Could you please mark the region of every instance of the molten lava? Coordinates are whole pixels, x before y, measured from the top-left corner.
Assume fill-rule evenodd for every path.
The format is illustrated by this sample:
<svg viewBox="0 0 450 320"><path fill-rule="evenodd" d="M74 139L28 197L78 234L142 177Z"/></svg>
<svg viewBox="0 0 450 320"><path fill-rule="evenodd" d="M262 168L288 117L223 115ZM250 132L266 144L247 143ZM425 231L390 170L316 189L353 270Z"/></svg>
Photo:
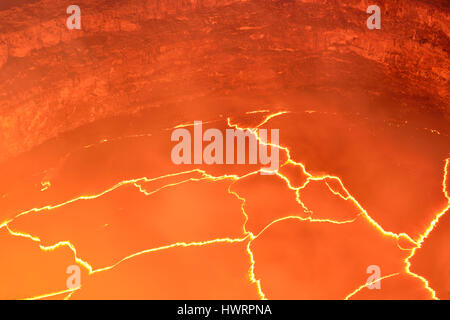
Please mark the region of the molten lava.
<svg viewBox="0 0 450 320"><path fill-rule="evenodd" d="M352 0L225 0L207 1L195 0L77 1L81 11L81 30L66 28L68 2L57 0L26 0L0 5L0 233L0 299L450 299L450 190L449 90L450 8L446 1L378 0L382 15L381 29L369 30L366 26L366 1ZM179 128L195 137L194 121L202 121L204 132L244 131L279 157L276 169L269 175L258 161L230 161L174 163L170 156L175 143L170 135ZM75 265L80 271L79 286L69 287L68 280ZM260 132L279 132L279 141L273 143L260 136ZM381 272L375 281L367 271L375 265Z"/></svg>

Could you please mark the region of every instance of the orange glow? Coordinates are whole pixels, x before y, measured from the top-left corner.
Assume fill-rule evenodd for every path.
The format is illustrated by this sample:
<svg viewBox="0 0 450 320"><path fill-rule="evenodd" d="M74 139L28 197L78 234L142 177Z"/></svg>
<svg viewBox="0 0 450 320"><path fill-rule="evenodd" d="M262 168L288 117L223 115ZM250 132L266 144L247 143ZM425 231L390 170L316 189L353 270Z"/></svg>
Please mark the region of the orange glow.
<svg viewBox="0 0 450 320"><path fill-rule="evenodd" d="M356 30L352 33L328 27L337 23L332 14L317 28L327 30L309 38L316 22L307 20L304 12L328 12L326 5L297 2L282 4L224 0L201 8L180 6L171 10L146 3L139 23L126 20L101 26L96 11L83 14L83 30L54 40L51 36L28 43L11 31L2 38L8 45L7 61L0 60L0 76L7 80L0 88L0 97L8 108L20 100L25 106L0 111L2 162L0 188L0 299L444 299L449 299L449 175L450 167L448 125L449 114L439 76L428 80L429 73L412 72L424 49L414 44L402 60L395 58L396 69L386 69L393 53L365 52L366 48L390 48L399 35L386 16L386 34ZM193 132L194 121L201 120L205 128L249 130L261 145L279 148L280 168L270 174L254 164L210 165L174 164L171 160L171 132L181 128ZM72 265L80 266L80 286L68 289L66 269ZM280 129L279 145L262 141L258 129ZM364 19L366 12L354 4L348 7L335 4L353 19ZM125 15L135 12L133 5L116 3L107 10ZM368 266L380 266L380 279L369 280ZM425 52L448 67L448 59L428 48ZM240 20L233 16L240 10L256 13ZM8 15L17 19L15 10L5 6L0 15ZM259 17L267 17L268 26L262 26ZM34 28L30 25L23 25L18 33ZM29 7L51 5L38 1ZM432 109L444 103L443 112ZM61 11L57 5L46 10ZM80 1L88 8L91 0ZM429 98L430 105L419 105ZM63 9L58 21L66 17ZM275 37L281 31L286 37ZM381 289L370 289L376 283ZM104 47L104 55L96 51Z"/></svg>

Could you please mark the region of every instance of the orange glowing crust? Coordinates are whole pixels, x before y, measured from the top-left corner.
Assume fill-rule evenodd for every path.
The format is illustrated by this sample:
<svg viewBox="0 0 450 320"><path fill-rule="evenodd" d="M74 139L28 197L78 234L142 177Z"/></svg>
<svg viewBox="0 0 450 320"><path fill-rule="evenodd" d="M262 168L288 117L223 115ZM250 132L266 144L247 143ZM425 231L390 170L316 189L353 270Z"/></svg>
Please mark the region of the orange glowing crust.
<svg viewBox="0 0 450 320"><path fill-rule="evenodd" d="M425 231L415 241L406 233L398 234L384 230L362 207L348 191L339 177L328 175L314 176L308 172L303 164L292 160L289 148L264 142L258 136L257 129L275 117L289 113L282 111L268 115L260 124L253 128L242 128L227 119L228 126L240 130L250 130L261 144L268 146L273 146L285 152L288 160L281 167L289 164L300 167L307 178L302 186L295 188L287 177L278 172L274 173L285 182L288 188L296 193L296 200L306 213L313 213L303 203L300 199L300 191L306 187L310 181L324 181L330 192L346 201L350 201L359 208L360 214L352 220L344 221L339 221L328 219L315 219L310 216L306 218L295 216L288 216L274 220L268 224L256 235L246 230L246 225L248 218L245 208L246 199L241 196L237 192L230 190L234 183L249 176L259 174L259 170L240 176L234 175L213 176L204 171L199 169L169 174L153 178L144 177L122 181L100 193L93 195L80 196L59 204L35 208L19 213L13 218L3 222L0 227L5 229L13 236L27 238L38 243L41 250L46 251L51 251L63 246L67 246L73 251L75 262L87 269L90 274L111 270L121 263L140 255L162 250L166 250L176 247L205 246L216 243L232 243L248 241L246 249L250 259L249 276L249 281L256 285L260 299L268 299L261 288L261 279L257 279L254 272L256 262L250 244L275 223L289 219L298 219L304 221L340 224L352 223L362 215L371 225L383 235L396 239L405 238L416 246L412 249L399 248L403 250L411 250L410 254L405 260L405 272L411 276L420 279L423 283L425 289L429 291L431 298L438 299L434 290L430 287L427 279L410 271L411 264L409 259L414 256L416 249L420 248L422 244L435 227L439 220L448 210L450 206L450 199L446 185L448 176L448 169L450 162L450 158L445 159L444 174L442 185L442 190L448 202L447 206L437 214ZM215 181L228 180L232 181L227 191L242 202L241 211L245 218L243 226L243 237L234 239L230 238L222 238L189 243L179 242L155 248L140 251L125 257L112 265L95 269L87 262L78 257L75 246L70 241L62 241L49 246L42 245L39 237L22 232L12 230L8 225L17 218L32 213L54 210L77 201L96 199L124 185L134 185L138 190L146 195L154 194L166 188L173 187L188 182L203 180ZM148 192L139 184L184 175L195 173L201 174L199 178L190 178L174 183L167 184L155 190ZM69 299L73 293L82 287L33 297L28 299L40 299L68 293L65 299ZM346 194L342 194L335 190L327 183L327 179L336 181ZM347 295L345 299L349 298L371 283L366 283ZM400 274L396 273L382 277L374 282ZM247 114L267 112L265 110L249 111ZM44 190L51 186L50 182L42 183ZM193 125L191 124L182 124L173 128L178 128Z"/></svg>
<svg viewBox="0 0 450 320"><path fill-rule="evenodd" d="M411 250L411 253L405 260L406 267L405 268L406 273L414 277L419 279L423 282L425 287L432 295L432 299L438 299L434 290L429 286L429 282L425 278L414 273L410 271L411 264L409 259L413 257L417 249L421 248L422 244L432 231L438 222L441 217L447 212L450 207L450 199L446 185L448 176L448 169L450 162L450 158L447 158L445 163L444 170L444 176L442 184L442 190L448 202L447 206L443 210L438 213L432 221L429 226L425 231L425 232L421 234L416 242L418 246Z"/></svg>

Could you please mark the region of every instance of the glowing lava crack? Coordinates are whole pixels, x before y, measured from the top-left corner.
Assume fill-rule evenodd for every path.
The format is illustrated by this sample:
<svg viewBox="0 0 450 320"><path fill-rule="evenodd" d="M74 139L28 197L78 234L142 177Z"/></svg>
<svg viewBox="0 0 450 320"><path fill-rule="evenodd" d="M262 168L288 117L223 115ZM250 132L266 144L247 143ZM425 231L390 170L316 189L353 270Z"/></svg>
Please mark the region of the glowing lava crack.
<svg viewBox="0 0 450 320"><path fill-rule="evenodd" d="M413 239L406 233L396 233L387 231L371 217L368 213L348 191L339 177L325 174L321 175L314 175L308 172L303 164L295 161L291 156L291 151L285 146L274 146L284 152L287 160L282 164L274 176L282 181L293 196L298 205L299 213L288 214L272 220L256 232L249 229L248 224L251 218L246 208L249 204L246 197L242 196L235 188L237 184L255 177L259 173L259 169L242 175L231 174L215 176L202 169L195 169L173 173L153 178L144 177L135 179L124 180L97 194L79 196L61 203L35 208L20 212L0 225L0 229L6 229L11 236L25 238L37 243L40 249L47 252L63 247L69 248L73 253L75 262L86 269L90 275L110 271L126 261L129 261L139 256L176 248L201 247L216 244L227 244L244 243L249 259L248 280L255 286L260 299L271 298L271 291L263 292L264 279L257 276L255 268L259 265L253 249L254 244L275 226L288 221L297 221L306 223L321 223L339 225L353 224L357 221L367 221L381 236L390 238L396 242L399 250L410 252L404 260L404 270L383 276L379 281L396 276L403 272L412 277L420 280L432 299L437 299L436 293L425 278L412 272L410 259L421 246L438 223L440 218L449 210L450 199L447 188L447 183L450 159L445 160L442 190L448 202L447 206L437 213L427 228L417 239ZM202 181L211 182L229 182L227 192L241 202L241 213L244 218L241 237L228 237L187 242L177 242L133 253L108 266L94 266L80 255L72 242L64 240L50 245L45 245L40 237L23 231L16 230L12 225L15 221L28 215L46 213L78 202L98 199L120 188L127 186L135 187L139 192L146 196L152 196L162 191L180 186L189 183L197 183ZM357 215L346 219L336 219L315 217L315 210L308 207L301 194L318 181L328 188L330 195L347 203L359 211ZM282 115L289 115L289 112L277 112L267 116L257 125L250 129L261 144L273 146L262 141L257 134L257 128L267 124L273 119ZM293 182L282 170L288 168L297 168L306 178L300 185ZM41 299L66 294L65 298L69 298L82 287L36 296L29 299ZM342 297L348 299L372 283L367 283L358 287L353 291ZM51 181L42 182L43 192L52 186ZM227 119L228 126L240 130L244 129ZM163 184L155 188L149 188L147 184L156 182ZM403 248L398 241L409 243L412 248ZM267 112L265 110L246 112L251 115ZM163 182L174 178L176 181L168 183Z"/></svg>

